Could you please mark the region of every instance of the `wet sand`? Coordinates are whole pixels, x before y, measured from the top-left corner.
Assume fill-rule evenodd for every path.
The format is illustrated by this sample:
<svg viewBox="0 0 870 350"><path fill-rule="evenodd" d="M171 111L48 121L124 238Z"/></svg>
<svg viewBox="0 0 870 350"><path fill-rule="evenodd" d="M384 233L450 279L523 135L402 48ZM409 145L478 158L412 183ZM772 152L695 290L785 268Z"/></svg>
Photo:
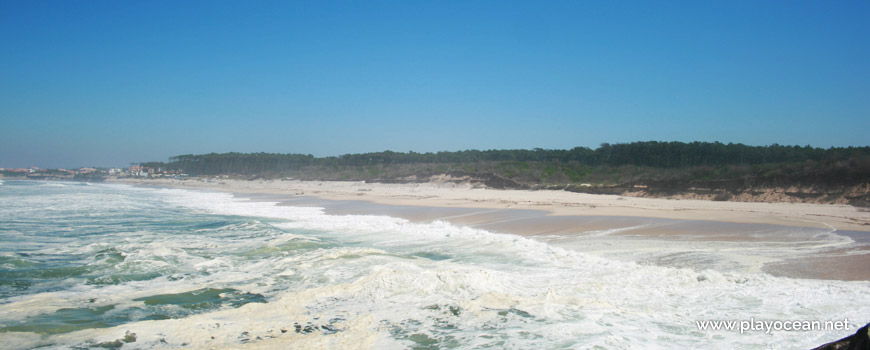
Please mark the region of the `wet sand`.
<svg viewBox="0 0 870 350"><path fill-rule="evenodd" d="M357 182L281 181L206 180L198 179L175 180L171 179L110 179L109 182L220 191L238 193L307 196L336 200L361 200L373 203L402 206L493 209L517 209L540 210L556 216L612 216L694 220L825 228L855 231L870 231L870 210L844 205L830 205L798 203L719 202L715 201L625 197L613 195L598 195L546 190L535 191L525 190L494 190L461 183L430 183L390 184Z"/></svg>
<svg viewBox="0 0 870 350"><path fill-rule="evenodd" d="M275 202L283 205L321 207L330 215L380 215L404 218L415 223L427 223L437 220L494 232L522 235L554 245L595 255L641 263L699 270L710 269L725 272L767 273L772 275L799 278L851 280L870 280L870 213L849 206L779 203L746 203L630 198L548 191L517 191L483 190L451 184L420 184L400 185L349 183L283 181L267 182L231 181L221 183L139 180L131 184L225 191L251 200Z"/></svg>
<svg viewBox="0 0 870 350"><path fill-rule="evenodd" d="M356 200L331 200L314 197L265 194L235 194L240 197L256 201L276 202L280 205L324 208L325 213L332 215L379 215L403 218L415 223L428 223L439 220L487 231L521 235L571 249L606 257L671 267L764 273L782 277L845 280L870 280L870 233L857 231L836 231L811 227L707 221L617 216L555 216L543 210L436 207L389 205Z"/></svg>

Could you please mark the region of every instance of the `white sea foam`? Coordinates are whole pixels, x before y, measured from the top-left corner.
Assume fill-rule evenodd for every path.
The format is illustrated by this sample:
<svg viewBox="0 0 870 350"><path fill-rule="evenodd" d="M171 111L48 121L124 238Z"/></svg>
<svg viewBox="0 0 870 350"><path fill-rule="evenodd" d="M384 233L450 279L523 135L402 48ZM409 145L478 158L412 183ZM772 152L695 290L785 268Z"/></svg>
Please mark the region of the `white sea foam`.
<svg viewBox="0 0 870 350"><path fill-rule="evenodd" d="M726 349L809 348L842 335L828 332L775 332L771 334L699 331L694 321L725 319L850 319L854 326L868 321L870 286L867 282L800 280L765 275L640 265L632 261L613 260L517 236L498 234L442 222L420 223L385 216L329 216L319 208L277 206L273 203L241 201L227 194L170 190L151 190L173 204L209 213L253 218L240 225L198 229L217 234L215 239L196 235L144 240L130 232L129 245L116 247L127 255L124 264L166 264L180 280L169 276L141 282L18 297L0 309L0 320L81 305L90 297L95 305L115 305L116 310L128 310L139 305L133 299L156 294L180 293L212 285L231 285L237 289L270 296L267 303L251 303L171 320L133 322L110 328L85 330L39 338L31 334L11 332L0 334L2 342L18 348L108 342L135 332L137 339L123 348L173 348L183 346L198 348L406 348L416 345L467 348L563 348L650 349L695 348ZM226 254L207 259L189 252L225 244ZM272 254L288 244L311 244L311 249ZM221 238L220 232L246 232L253 232L244 239ZM206 272L186 284L185 273ZM74 249L107 249L97 242ZM281 230L263 229L263 219L278 220L268 224Z"/></svg>

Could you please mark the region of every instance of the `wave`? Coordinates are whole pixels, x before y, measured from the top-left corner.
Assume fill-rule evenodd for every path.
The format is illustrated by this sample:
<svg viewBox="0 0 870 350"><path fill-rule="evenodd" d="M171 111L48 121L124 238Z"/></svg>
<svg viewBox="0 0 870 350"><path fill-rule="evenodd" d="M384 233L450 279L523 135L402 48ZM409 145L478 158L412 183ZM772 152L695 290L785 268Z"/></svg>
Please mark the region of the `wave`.
<svg viewBox="0 0 870 350"><path fill-rule="evenodd" d="M134 320L120 325L42 336L27 332L0 332L0 340L15 347L123 343L124 348L218 347L307 348L651 348L734 348L809 348L840 336L831 332L785 332L742 334L732 331L698 331L695 320L803 319L867 321L869 283L780 278L761 274L653 266L604 258L523 237L452 225L446 222L414 223L399 218L357 215L327 216L321 208L278 206L274 203L241 201L228 194L174 190L148 190L174 206L224 218L207 227L190 224L190 230L171 236L130 232L117 237L122 244L95 242L80 249L85 256L103 252L100 262L124 255L119 266L127 271L167 268L162 277L99 286L85 291L72 289L17 297L0 307L0 324L14 317L50 315L64 309L109 308L108 314L130 315L139 312L154 295L193 295L207 288L230 288L233 292L209 292L208 297L227 302L201 312L173 319ZM256 300L242 305L229 305L239 299Z"/></svg>
<svg viewBox="0 0 870 350"><path fill-rule="evenodd" d="M374 296L381 294L392 295L391 287L412 289L399 294L410 296L432 295L432 305L452 305L475 315L474 321L484 325L484 310L520 310L538 320L548 320L538 334L550 334L549 344L584 338L590 344L596 344L596 337L579 330L572 336L561 337L547 333L563 327L559 321L577 322L593 329L608 324L616 325L606 333L628 333L642 329L677 343L703 344L711 341L710 334L700 335L691 320L745 316L805 318L811 315L821 318L849 317L866 322L866 317L852 310L870 291L870 284L863 282L824 281L781 278L756 273L723 272L640 265L630 261L616 261L557 247L532 239L456 226L440 221L424 224L411 223L407 220L380 216L328 216L319 208L301 208L277 206L272 203L244 203L223 194L187 193L199 199L185 201L191 207L224 214L288 219L277 226L288 229L304 229L331 232L333 236L408 256L419 250L451 258L427 261L434 266L397 264L393 269L380 268L351 282L352 286L367 285L358 289L345 284L338 288L352 288L354 294ZM798 347L818 344L811 333L803 338L790 334L780 334L775 339ZM389 300L383 300L384 305L372 305L356 297L349 305L360 303L376 309L389 304ZM480 303L497 294L502 305ZM378 315L382 321L390 319L390 311ZM762 339L757 344L771 344L770 339ZM404 280L412 276L421 280L416 282ZM745 341L745 336L739 335L734 341ZM636 340L646 343L654 336ZM601 313L587 313L591 307ZM835 314L817 310L838 310ZM428 336L438 338L430 329ZM843 237L827 233L837 240ZM422 314L413 319L427 319ZM598 344L607 344L603 337ZM199 196L213 197L209 201Z"/></svg>

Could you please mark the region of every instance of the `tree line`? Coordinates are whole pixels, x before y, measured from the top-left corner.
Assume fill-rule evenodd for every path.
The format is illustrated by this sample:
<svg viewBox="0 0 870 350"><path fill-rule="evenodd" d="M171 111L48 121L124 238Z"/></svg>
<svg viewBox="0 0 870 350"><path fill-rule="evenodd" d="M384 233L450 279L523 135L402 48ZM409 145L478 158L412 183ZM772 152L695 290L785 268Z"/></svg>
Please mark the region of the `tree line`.
<svg viewBox="0 0 870 350"><path fill-rule="evenodd" d="M297 171L310 167L340 167L385 166L404 164L468 164L492 162L511 162L561 164L572 164L594 167L602 166L609 167L634 166L669 169L681 169L705 166L710 167L805 163L814 166L832 165L838 162L859 162L870 157L870 147L837 147L825 149L806 146L784 146L775 144L768 146L749 146L742 144L712 142L661 142L651 141L616 144L603 144L595 150L585 147L576 147L569 150L526 149L508 150L468 150L452 152L423 153L390 151L342 155L335 157L317 157L301 154L255 153L213 153L198 155L187 154L171 157L168 162L149 162L141 165L172 170L180 170L193 175L205 175L228 174L251 175Z"/></svg>
<svg viewBox="0 0 870 350"><path fill-rule="evenodd" d="M292 178L304 180L393 181L424 181L434 175L475 176L480 179L501 178L522 187L544 187L575 186L588 183L600 188L631 188L640 185L672 192L699 188L718 191L750 191L756 188L775 187L782 188L794 186L821 191L845 192L851 187L870 184L870 147L836 147L825 149L806 146L749 146L741 144L711 142L634 142L622 144L603 144L595 149L576 147L569 150L472 150L430 153L384 151L371 153L350 154L334 157L317 157L301 154L247 153L232 153L174 156L167 162L143 162L143 166L179 171L192 175L228 175L246 178ZM865 202L870 206L870 194Z"/></svg>

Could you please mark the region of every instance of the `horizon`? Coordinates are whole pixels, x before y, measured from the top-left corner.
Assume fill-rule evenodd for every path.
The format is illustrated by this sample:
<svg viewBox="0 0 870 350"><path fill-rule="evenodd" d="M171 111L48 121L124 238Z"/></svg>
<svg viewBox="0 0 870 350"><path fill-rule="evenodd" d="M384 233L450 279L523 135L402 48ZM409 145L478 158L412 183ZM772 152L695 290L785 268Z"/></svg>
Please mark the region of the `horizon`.
<svg viewBox="0 0 870 350"><path fill-rule="evenodd" d="M6 1L0 5L0 168L126 167L130 162L165 161L173 155L238 152L311 154L320 157L385 151L424 153L455 150L522 149L566 149L649 140L737 143L753 146L780 144L823 148L870 146L870 83L870 23L864 18L870 3L855 0L831 4L804 1L760 3L748 1L702 4L687 1L659 4L636 1L605 3L520 2L468 3L381 2L371 3L331 2L257 3L205 2L94 3Z"/></svg>

